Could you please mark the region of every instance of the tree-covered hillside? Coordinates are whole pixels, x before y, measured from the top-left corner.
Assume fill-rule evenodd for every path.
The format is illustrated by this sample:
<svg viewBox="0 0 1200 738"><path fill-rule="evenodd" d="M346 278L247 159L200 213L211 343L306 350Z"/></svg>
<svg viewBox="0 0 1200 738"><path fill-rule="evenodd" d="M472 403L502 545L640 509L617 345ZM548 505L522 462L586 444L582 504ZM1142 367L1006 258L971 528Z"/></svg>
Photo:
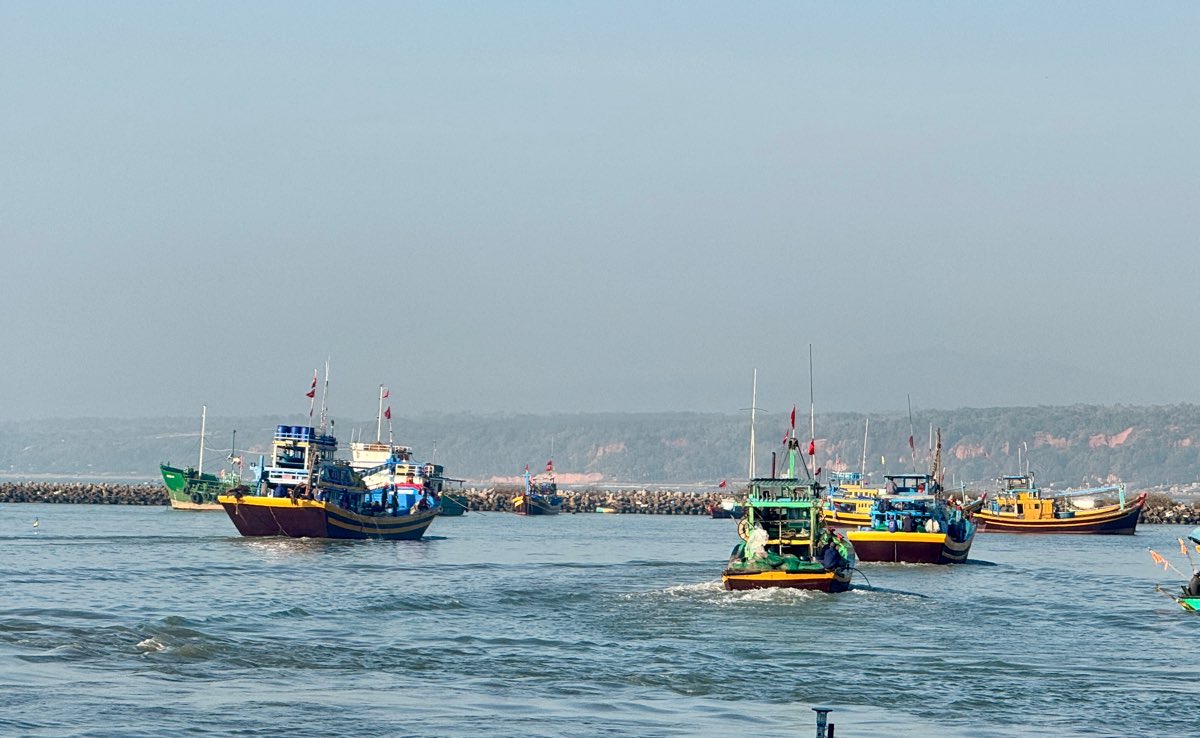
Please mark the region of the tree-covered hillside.
<svg viewBox="0 0 1200 738"><path fill-rule="evenodd" d="M418 458L434 457L450 474L475 481L519 475L527 463L536 472L552 457L563 478L600 484L708 483L744 479L748 471L749 416L674 413L668 414L488 415L432 415L394 421L396 441L415 447ZM1178 405L1154 407L1095 406L965 409L921 412L912 422L917 469L929 468L930 427L941 428L947 483L986 484L1000 474L1016 472L1026 460L1044 484L1077 486L1120 481L1136 486L1187 484L1200 479L1200 406ZM29 475L154 478L159 461L195 466L198 455L199 418L87 419L0 422L0 472L17 477ZM205 470L217 470L229 452L234 428L239 451L248 464L267 451L275 424L307 425L307 416L282 418L208 418ZM849 413L827 413L816 416L816 464L825 469L858 470L864 461L864 431L868 416ZM873 475L910 471L914 465L908 443L910 427L907 415L870 415L864 468ZM769 473L771 458L788 428L788 413L759 414L756 428L758 473ZM335 431L345 447L352 434L374 438L375 420L354 423L335 419ZM808 417L797 418L797 435L808 439Z"/></svg>

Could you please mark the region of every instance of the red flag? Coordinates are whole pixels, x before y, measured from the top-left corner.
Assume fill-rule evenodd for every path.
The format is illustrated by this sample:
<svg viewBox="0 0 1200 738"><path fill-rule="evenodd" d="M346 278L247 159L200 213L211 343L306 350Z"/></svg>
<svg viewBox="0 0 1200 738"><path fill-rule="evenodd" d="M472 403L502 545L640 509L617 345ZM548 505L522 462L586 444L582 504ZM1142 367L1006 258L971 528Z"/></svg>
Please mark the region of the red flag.
<svg viewBox="0 0 1200 738"><path fill-rule="evenodd" d="M530 465L526 464L524 470L526 474L529 472L529 466Z"/></svg>
<svg viewBox="0 0 1200 738"><path fill-rule="evenodd" d="M390 405L386 408L384 415L386 419L390 420L392 416L391 414L391 410Z"/></svg>
<svg viewBox="0 0 1200 738"><path fill-rule="evenodd" d="M914 438L911 434L908 440L908 444L913 451L915 451L915 447Z"/></svg>
<svg viewBox="0 0 1200 738"><path fill-rule="evenodd" d="M810 444L808 450L808 454L810 457L815 456L815 439L811 439Z"/></svg>
<svg viewBox="0 0 1200 738"><path fill-rule="evenodd" d="M546 466L546 471L548 472L552 472L553 470L553 464L552 460L548 460Z"/></svg>
<svg viewBox="0 0 1200 738"><path fill-rule="evenodd" d="M719 484L719 488L725 488L728 481L723 479Z"/></svg>
<svg viewBox="0 0 1200 738"><path fill-rule="evenodd" d="M385 388L381 397L385 399L390 397L390 390L387 388Z"/></svg>
<svg viewBox="0 0 1200 738"><path fill-rule="evenodd" d="M791 411L790 420L791 427L794 431L796 423L796 406L795 403Z"/></svg>
<svg viewBox="0 0 1200 738"><path fill-rule="evenodd" d="M819 467L815 470L814 476L820 476L822 469L823 468Z"/></svg>
<svg viewBox="0 0 1200 738"><path fill-rule="evenodd" d="M317 370L314 370L314 377L313 377L310 389L305 396L311 399L315 398L316 389L317 387L318 377Z"/></svg>

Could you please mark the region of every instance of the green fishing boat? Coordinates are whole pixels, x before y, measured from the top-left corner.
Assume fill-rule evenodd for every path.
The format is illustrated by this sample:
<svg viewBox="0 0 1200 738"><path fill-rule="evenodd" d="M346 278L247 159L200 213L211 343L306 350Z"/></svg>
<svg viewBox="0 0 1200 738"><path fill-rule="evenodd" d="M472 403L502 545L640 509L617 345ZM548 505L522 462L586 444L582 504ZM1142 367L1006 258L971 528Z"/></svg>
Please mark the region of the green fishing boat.
<svg viewBox="0 0 1200 738"><path fill-rule="evenodd" d="M465 514L469 508L469 502L467 496L462 494L453 494L443 493L440 497L440 502L441 508L438 515L446 517L461 516Z"/></svg>
<svg viewBox="0 0 1200 738"><path fill-rule="evenodd" d="M234 431L234 441L228 459L230 468L217 474L206 473L202 470L204 465L206 406L202 407L199 459L196 467L179 468L167 463L160 464L160 470L171 507L177 510L200 511L219 511L223 509L217 500L218 495L225 494L242 483L240 472L242 461L236 453L236 431Z"/></svg>
<svg viewBox="0 0 1200 738"><path fill-rule="evenodd" d="M750 478L749 490L738 532L742 540L735 545L721 579L725 588L731 590L770 588L789 588L836 592L846 591L849 587L856 556L851 542L827 525L821 513L823 488L804 464L807 479L797 478L797 459L802 460L792 421L792 433L785 439L787 468L780 476L776 474L773 462L771 477Z"/></svg>

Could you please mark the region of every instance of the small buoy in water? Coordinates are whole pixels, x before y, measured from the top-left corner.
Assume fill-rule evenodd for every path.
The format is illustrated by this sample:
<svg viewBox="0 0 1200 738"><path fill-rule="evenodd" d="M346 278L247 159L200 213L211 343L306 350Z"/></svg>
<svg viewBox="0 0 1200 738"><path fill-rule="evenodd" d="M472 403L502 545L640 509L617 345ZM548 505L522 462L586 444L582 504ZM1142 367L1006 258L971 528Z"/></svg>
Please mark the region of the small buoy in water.
<svg viewBox="0 0 1200 738"><path fill-rule="evenodd" d="M32 524L34 528L40 527L39 526L39 521L37 517L35 517L35 519Z"/></svg>

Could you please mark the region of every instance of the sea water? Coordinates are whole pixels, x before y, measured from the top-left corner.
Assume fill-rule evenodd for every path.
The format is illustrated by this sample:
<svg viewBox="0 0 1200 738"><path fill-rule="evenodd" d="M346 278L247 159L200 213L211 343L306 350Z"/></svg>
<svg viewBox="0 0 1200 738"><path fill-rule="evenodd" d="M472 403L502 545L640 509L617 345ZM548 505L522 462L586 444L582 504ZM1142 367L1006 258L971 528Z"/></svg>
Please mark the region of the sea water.
<svg viewBox="0 0 1200 738"><path fill-rule="evenodd" d="M422 542L242 539L225 515L134 506L0 505L0 734L29 736L332 735L409 736L812 736L815 705L830 705L839 736L1195 736L1200 729L1195 697L1200 680L1200 615L1188 614L1153 588L1182 578L1153 567L1147 547L1187 568L1176 541L1184 527L1144 526L1135 537L977 535L969 564L958 566L862 565L853 591L837 595L777 590L724 592L719 573L737 537L734 521L692 517L581 514L539 518L487 512L437 519Z"/></svg>

